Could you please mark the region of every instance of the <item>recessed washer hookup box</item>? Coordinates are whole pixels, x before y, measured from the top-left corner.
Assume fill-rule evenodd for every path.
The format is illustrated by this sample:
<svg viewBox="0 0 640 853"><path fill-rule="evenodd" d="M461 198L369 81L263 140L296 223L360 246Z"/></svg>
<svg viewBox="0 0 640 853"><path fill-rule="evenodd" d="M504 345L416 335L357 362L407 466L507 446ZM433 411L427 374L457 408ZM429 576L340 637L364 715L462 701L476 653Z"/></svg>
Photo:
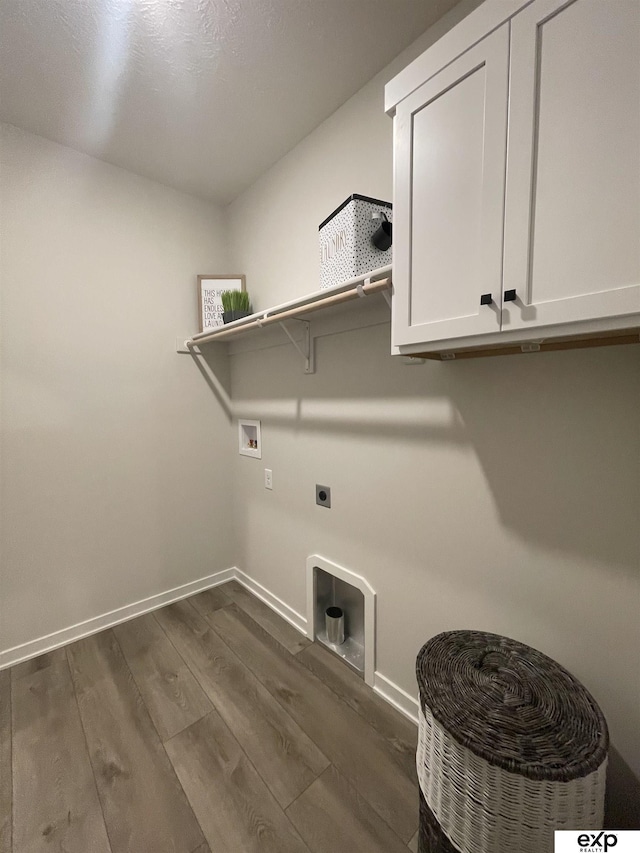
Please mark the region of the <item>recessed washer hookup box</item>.
<svg viewBox="0 0 640 853"><path fill-rule="evenodd" d="M352 194L319 225L320 259L320 285L322 289L344 282L391 263L392 259L392 247L385 250L376 247L372 242L372 237L385 221L392 222L392 203L358 194Z"/></svg>

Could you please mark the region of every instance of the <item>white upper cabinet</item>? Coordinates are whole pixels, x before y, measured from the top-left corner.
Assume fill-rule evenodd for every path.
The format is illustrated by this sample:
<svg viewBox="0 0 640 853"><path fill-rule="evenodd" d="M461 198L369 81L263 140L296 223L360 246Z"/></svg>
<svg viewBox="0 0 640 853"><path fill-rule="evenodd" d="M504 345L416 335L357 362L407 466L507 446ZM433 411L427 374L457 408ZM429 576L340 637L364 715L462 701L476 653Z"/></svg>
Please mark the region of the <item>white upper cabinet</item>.
<svg viewBox="0 0 640 853"><path fill-rule="evenodd" d="M507 114L509 37L506 24L433 77L397 107L395 131L394 281L398 276L404 285L394 291L394 336L410 343L496 331L500 329L500 315L494 303L481 305L481 294L490 294L500 305Z"/></svg>
<svg viewBox="0 0 640 853"><path fill-rule="evenodd" d="M506 199L504 289L516 291L517 300L506 305L503 326L512 329L632 314L640 311L640 0L537 0L512 19L507 189Z"/></svg>
<svg viewBox="0 0 640 853"><path fill-rule="evenodd" d="M604 332L640 324L640 0L535 0L531 3L489 0L387 86L388 109L395 114L394 262L393 345L395 352L433 351Z"/></svg>

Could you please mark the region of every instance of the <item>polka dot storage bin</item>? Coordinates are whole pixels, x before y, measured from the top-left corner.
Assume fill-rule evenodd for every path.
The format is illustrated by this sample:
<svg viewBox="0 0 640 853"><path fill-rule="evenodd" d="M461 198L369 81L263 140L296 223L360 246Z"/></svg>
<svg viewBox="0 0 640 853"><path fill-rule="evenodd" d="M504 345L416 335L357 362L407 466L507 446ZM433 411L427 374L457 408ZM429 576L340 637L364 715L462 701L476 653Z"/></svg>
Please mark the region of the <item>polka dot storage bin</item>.
<svg viewBox="0 0 640 853"><path fill-rule="evenodd" d="M392 203L353 193L328 217L319 226L320 275L321 289L344 282L392 263L392 247L384 251L372 245L371 238L385 217L392 222Z"/></svg>
<svg viewBox="0 0 640 853"><path fill-rule="evenodd" d="M433 637L418 654L417 673L420 695L417 769L420 786L419 853L553 853L555 830L593 830L602 828L609 732L604 717L593 697L568 671L542 653L507 637L476 631L450 631Z"/></svg>

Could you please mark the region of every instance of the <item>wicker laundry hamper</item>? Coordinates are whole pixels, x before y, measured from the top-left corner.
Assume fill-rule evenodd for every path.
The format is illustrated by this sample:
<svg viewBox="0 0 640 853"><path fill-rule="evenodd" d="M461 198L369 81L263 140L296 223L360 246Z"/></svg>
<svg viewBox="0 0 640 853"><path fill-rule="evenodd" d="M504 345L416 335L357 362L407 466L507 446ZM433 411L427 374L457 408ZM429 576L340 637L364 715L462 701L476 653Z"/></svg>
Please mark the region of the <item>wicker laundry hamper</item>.
<svg viewBox="0 0 640 853"><path fill-rule="evenodd" d="M606 720L592 696L569 672L543 654L519 642L493 634L474 631L452 631L435 636L422 648L417 659L417 676L420 693L419 734L416 767L420 784L419 853L553 853L555 829L599 829L603 820L608 740Z"/></svg>

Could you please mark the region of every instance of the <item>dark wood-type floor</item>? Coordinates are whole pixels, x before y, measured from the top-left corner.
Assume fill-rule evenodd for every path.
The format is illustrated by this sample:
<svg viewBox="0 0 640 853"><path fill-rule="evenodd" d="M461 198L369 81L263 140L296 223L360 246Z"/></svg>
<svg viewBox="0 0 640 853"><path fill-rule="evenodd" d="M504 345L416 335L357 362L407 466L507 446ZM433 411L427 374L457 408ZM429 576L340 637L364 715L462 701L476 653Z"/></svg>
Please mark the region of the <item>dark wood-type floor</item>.
<svg viewBox="0 0 640 853"><path fill-rule="evenodd" d="M234 581L0 672L0 853L259 853L402 853L417 849L418 800L414 764L417 731L329 652L311 643Z"/></svg>

